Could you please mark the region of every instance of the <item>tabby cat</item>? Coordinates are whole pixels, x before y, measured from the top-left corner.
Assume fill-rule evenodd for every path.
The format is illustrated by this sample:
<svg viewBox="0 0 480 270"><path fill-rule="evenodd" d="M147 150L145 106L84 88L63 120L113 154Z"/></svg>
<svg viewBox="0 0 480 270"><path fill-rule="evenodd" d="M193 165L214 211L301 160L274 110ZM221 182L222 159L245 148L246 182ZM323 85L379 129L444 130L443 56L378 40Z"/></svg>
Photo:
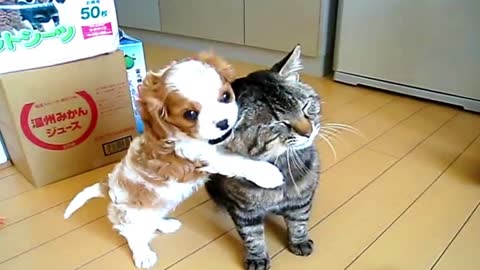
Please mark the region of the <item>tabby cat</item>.
<svg viewBox="0 0 480 270"><path fill-rule="evenodd" d="M226 209L236 225L237 230L243 241L246 253L245 260L245 269L262 270L270 268L270 259L267 251L264 234L264 219L269 214L281 215L285 220L288 230L288 248L294 255L307 256L313 252L313 241L309 238L307 228L312 202L319 179L320 163L314 141L320 130L321 107L319 97L313 88L299 80L299 73L302 68L300 46L296 46L285 58L268 70L257 71L236 80L232 84L240 110L238 123L227 146L229 150L259 160L268 161L276 165L285 176L285 184L275 189L263 189L247 181L235 180L219 175L212 175L211 180L205 186L211 198L219 205Z"/></svg>

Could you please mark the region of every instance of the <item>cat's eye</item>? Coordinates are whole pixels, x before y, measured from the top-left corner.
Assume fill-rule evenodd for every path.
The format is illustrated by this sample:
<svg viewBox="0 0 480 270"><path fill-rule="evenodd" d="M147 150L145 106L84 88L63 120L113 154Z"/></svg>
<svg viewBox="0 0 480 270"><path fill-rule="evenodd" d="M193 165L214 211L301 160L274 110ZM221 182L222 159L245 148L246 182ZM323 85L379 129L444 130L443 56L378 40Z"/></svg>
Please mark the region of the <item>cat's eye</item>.
<svg viewBox="0 0 480 270"><path fill-rule="evenodd" d="M221 96L219 100L220 102L225 103L230 103L232 99L232 96L230 92L224 92Z"/></svg>
<svg viewBox="0 0 480 270"><path fill-rule="evenodd" d="M320 108L315 103L310 100L311 101L307 101L307 102L304 106L302 110L304 114L307 118L311 118L311 117L319 114L320 112Z"/></svg>
<svg viewBox="0 0 480 270"><path fill-rule="evenodd" d="M183 114L185 115L183 115L186 120L192 121L196 121L198 118L199 113L196 111L192 110L188 110Z"/></svg>

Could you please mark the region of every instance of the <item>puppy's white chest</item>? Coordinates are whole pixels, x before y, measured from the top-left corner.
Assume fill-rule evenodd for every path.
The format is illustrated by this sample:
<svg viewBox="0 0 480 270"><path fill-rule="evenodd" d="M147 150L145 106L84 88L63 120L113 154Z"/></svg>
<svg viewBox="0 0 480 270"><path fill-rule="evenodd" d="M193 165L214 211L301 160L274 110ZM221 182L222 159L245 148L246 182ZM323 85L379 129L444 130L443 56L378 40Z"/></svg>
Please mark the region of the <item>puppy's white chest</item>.
<svg viewBox="0 0 480 270"><path fill-rule="evenodd" d="M155 187L154 189L158 196L168 204L172 207L174 207L190 196L202 186L205 182L207 178L200 178L194 181L185 183L181 183L174 181L169 181L166 185L159 187Z"/></svg>
<svg viewBox="0 0 480 270"><path fill-rule="evenodd" d="M191 161L208 161L210 156L214 156L218 151L216 146L211 145L206 142L194 140L184 140L176 142L176 146L175 148L176 154Z"/></svg>

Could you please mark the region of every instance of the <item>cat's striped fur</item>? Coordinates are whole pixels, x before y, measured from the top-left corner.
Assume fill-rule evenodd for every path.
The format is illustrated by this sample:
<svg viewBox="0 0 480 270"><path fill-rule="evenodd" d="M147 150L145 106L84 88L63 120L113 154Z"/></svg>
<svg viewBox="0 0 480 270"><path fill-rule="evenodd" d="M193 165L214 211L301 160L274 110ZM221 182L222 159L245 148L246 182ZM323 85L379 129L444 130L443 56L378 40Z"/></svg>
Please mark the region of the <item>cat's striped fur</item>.
<svg viewBox="0 0 480 270"><path fill-rule="evenodd" d="M239 121L228 147L232 151L257 159L270 161L278 167L285 176L285 184L275 189L263 189L247 181L240 181L217 175L211 176L212 181L207 182L206 187L208 192L217 204L225 207L234 222L245 247L245 269L261 270L270 268L270 260L267 250L264 235L264 219L269 213L283 216L286 222L288 233L288 249L293 253L300 256L309 256L313 250L313 242L308 235L307 224L309 220L312 202L318 182L320 167L317 151L313 142L320 129L320 100L316 92L309 86L299 81L298 73L301 69L300 48L298 45L288 56L268 70L254 72L243 78L239 78L232 84L240 108Z"/></svg>

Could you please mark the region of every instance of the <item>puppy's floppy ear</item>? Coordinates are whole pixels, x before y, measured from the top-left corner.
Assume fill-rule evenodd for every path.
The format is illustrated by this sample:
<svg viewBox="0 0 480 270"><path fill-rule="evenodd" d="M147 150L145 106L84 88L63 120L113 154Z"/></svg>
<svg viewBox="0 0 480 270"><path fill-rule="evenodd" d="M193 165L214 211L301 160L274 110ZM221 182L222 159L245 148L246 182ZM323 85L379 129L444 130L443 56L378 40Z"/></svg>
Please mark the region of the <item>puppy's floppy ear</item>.
<svg viewBox="0 0 480 270"><path fill-rule="evenodd" d="M151 133L158 140L163 140L169 137L171 133L169 126L166 122L167 112L163 102L167 93L162 80L162 76L157 73L149 72L145 78L140 88L139 100L137 102L141 117L144 123L146 133Z"/></svg>
<svg viewBox="0 0 480 270"><path fill-rule="evenodd" d="M214 67L217 72L222 76L224 80L230 83L231 82L235 79L234 69L233 68L227 61L222 58L218 56L212 51L207 51L209 52L200 52L195 58L198 60L208 64L213 67Z"/></svg>

